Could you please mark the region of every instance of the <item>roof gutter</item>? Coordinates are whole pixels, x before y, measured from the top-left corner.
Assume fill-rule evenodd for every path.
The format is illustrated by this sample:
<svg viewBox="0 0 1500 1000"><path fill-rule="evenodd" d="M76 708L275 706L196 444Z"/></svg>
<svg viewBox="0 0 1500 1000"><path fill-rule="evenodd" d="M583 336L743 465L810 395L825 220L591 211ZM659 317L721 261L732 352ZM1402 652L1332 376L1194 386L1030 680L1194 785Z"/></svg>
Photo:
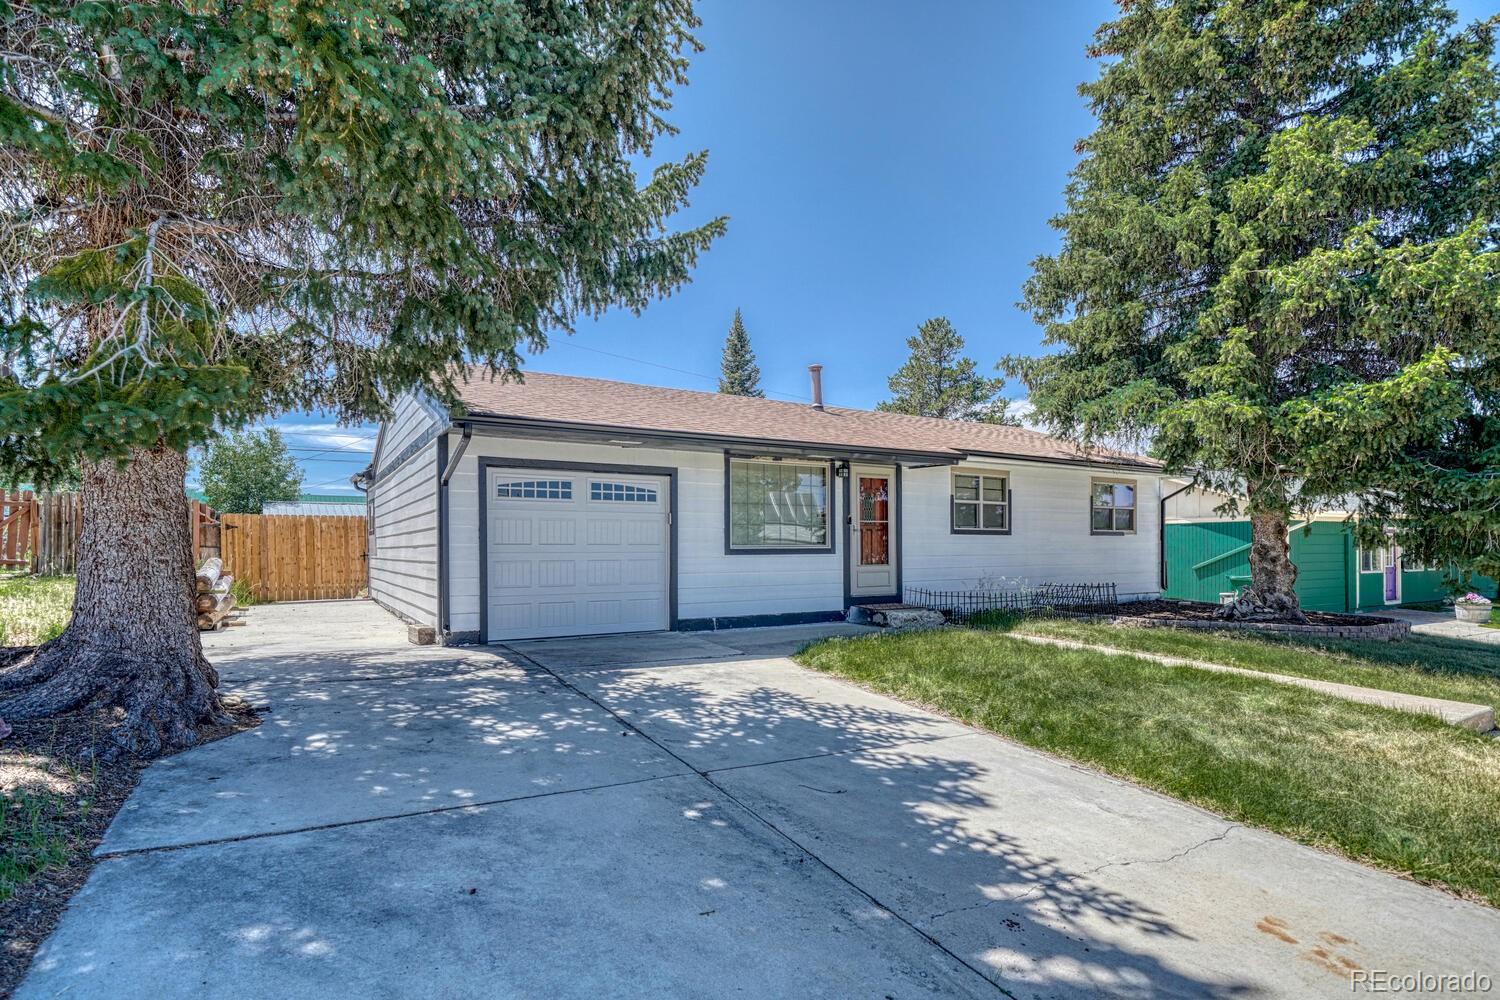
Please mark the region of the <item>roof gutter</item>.
<svg viewBox="0 0 1500 1000"><path fill-rule="evenodd" d="M1010 452L996 452L965 449L964 455L979 458L989 458L1045 464L1088 467L1106 471L1134 471L1151 474L1165 474L1162 465L1137 462L1124 459L1114 460L1095 458L1076 458L1037 456Z"/></svg>
<svg viewBox="0 0 1500 1000"><path fill-rule="evenodd" d="M909 458L941 464L956 464L963 458L961 453L854 446L832 443L707 434L696 432L664 430L497 416L471 415L464 418L465 423L483 431L531 432L533 436L556 440L559 433L569 433L579 437L611 443L621 443L622 439L631 439L627 446L638 447L656 445L670 448L699 443L705 450L721 450L727 447L739 451L777 451L789 455L824 455L855 458L867 457L894 460Z"/></svg>
<svg viewBox="0 0 1500 1000"><path fill-rule="evenodd" d="M1180 494L1194 488L1191 480L1188 484L1161 497L1158 522L1159 536L1159 559L1160 587L1164 594L1168 586L1168 568L1165 547L1166 509L1167 501Z"/></svg>
<svg viewBox="0 0 1500 1000"><path fill-rule="evenodd" d="M437 582L437 641L446 646L450 630L450 608L448 563L449 519L449 482L465 452L472 436L473 428L469 422L464 421L459 424L462 428L462 436L452 454L448 454L448 432L443 433L438 439L437 464L439 479L436 568Z"/></svg>

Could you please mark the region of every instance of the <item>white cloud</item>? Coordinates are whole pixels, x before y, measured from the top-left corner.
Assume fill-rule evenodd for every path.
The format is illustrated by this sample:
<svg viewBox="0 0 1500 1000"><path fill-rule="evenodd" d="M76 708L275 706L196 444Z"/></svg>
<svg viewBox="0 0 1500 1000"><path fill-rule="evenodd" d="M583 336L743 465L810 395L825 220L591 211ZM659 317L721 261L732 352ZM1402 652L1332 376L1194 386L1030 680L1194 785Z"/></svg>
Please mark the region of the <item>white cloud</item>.
<svg viewBox="0 0 1500 1000"><path fill-rule="evenodd" d="M1020 420L1022 426L1033 430L1044 431L1043 427L1031 418L1036 409L1030 402L1028 397L1022 397L1010 400L1007 409L1007 414Z"/></svg>
<svg viewBox="0 0 1500 1000"><path fill-rule="evenodd" d="M377 428L369 425L341 426L328 422L273 422L268 425L280 430L289 446L302 449L317 448L369 453L373 451Z"/></svg>

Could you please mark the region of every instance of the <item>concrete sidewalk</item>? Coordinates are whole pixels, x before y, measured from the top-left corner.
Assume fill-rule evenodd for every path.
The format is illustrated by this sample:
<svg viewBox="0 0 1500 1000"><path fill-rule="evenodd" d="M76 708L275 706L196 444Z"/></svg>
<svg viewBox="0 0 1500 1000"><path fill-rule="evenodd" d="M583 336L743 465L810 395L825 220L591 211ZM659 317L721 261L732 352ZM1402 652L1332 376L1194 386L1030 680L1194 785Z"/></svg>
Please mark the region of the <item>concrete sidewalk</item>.
<svg viewBox="0 0 1500 1000"><path fill-rule="evenodd" d="M1458 621L1452 612L1434 612L1411 609L1393 608L1373 612L1383 617L1398 618L1412 623L1413 634L1439 637L1483 644L1500 646L1500 629L1479 625L1474 623Z"/></svg>
<svg viewBox="0 0 1500 1000"><path fill-rule="evenodd" d="M367 602L251 608L249 627L209 636L210 654L231 686L272 707L262 728L153 765L101 848L102 860L39 955L18 997L120 998L225 997L1212 997L1347 996L1350 971L1482 972L1500 979L1500 913L1333 857L803 669L783 657L815 635L861 631L847 626L538 642L507 651L408 647L401 627Z"/></svg>
<svg viewBox="0 0 1500 1000"><path fill-rule="evenodd" d="M1292 675L1253 670L1200 660L1144 651L1139 651L1057 637L1011 633L1010 638L1035 644L1087 650L1113 655L1134 657L1168 665L1185 666L1212 672L1236 674L1287 685L1301 687L1344 700L1438 718L1448 724L1486 734L1495 729L1495 712L1492 706L1376 689Z"/></svg>

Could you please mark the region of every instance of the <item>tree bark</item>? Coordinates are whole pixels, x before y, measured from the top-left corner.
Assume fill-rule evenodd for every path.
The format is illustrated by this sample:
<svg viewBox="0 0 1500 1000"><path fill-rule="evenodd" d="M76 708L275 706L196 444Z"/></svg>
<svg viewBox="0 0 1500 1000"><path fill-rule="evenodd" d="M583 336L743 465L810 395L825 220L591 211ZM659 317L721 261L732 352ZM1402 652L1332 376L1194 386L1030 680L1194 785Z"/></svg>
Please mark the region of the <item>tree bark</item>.
<svg viewBox="0 0 1500 1000"><path fill-rule="evenodd" d="M1294 589L1298 570L1289 553L1287 514L1279 510L1256 509L1256 493L1252 491L1250 497L1251 546L1249 555L1251 582L1232 603L1224 606L1220 613L1225 618L1244 621L1268 621L1306 624L1307 620Z"/></svg>
<svg viewBox="0 0 1500 1000"><path fill-rule="evenodd" d="M94 751L107 758L123 753L148 757L195 743L199 726L229 722L216 692L217 674L203 656L194 607L195 581L184 486L187 461L183 454L160 444L153 449L137 449L123 468L111 461L81 461L81 488L84 516L78 542L77 585L70 622L63 633L0 674L0 716L16 722L76 711L109 710L115 718L106 743Z"/></svg>

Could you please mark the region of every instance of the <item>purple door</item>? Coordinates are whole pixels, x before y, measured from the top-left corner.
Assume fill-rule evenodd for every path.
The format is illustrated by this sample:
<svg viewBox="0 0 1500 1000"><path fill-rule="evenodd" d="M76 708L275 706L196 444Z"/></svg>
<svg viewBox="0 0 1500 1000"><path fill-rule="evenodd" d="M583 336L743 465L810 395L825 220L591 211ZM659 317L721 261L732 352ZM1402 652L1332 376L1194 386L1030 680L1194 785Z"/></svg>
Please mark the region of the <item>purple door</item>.
<svg viewBox="0 0 1500 1000"><path fill-rule="evenodd" d="M1393 546L1387 553L1384 570L1384 598L1387 603L1395 603L1399 598L1398 587L1399 558Z"/></svg>

